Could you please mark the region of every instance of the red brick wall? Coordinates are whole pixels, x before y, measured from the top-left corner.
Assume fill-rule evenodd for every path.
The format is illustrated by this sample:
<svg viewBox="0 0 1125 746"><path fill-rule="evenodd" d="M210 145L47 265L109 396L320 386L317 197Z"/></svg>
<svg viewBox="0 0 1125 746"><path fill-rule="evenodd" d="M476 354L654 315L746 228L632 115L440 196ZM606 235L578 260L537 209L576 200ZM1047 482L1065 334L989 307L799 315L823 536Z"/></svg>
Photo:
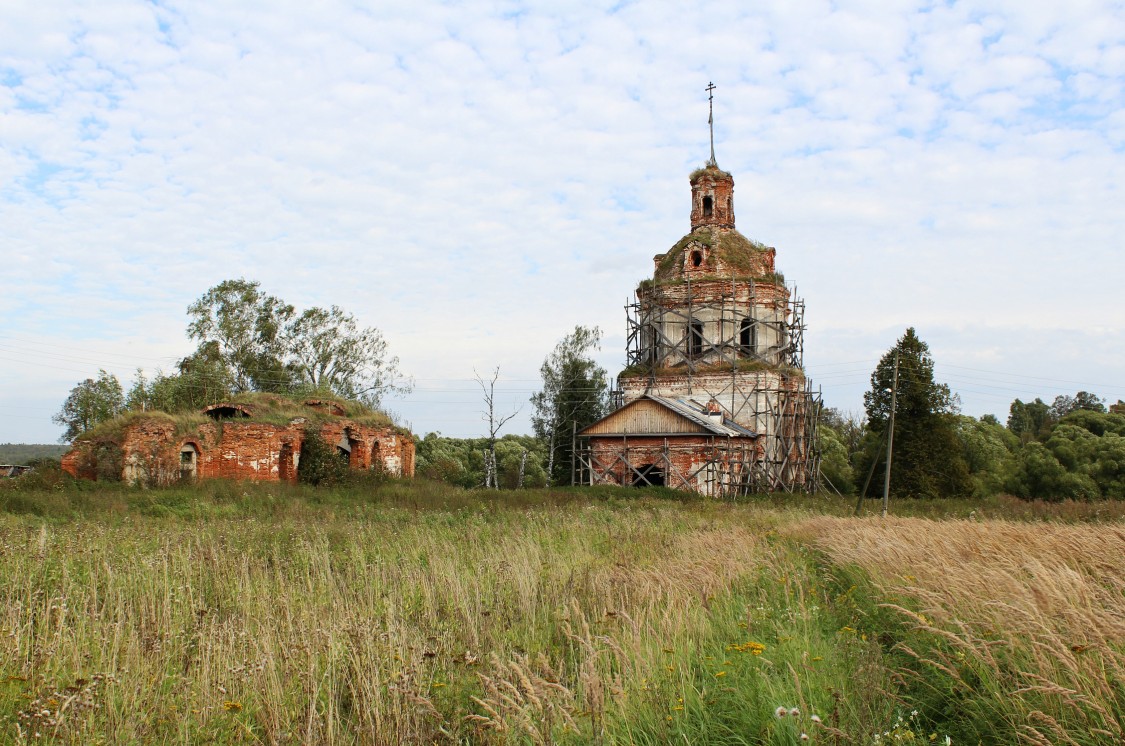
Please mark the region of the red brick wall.
<svg viewBox="0 0 1125 746"><path fill-rule="evenodd" d="M714 439L706 435L670 438L631 436L623 438L619 436L594 436L589 439L589 449L593 465L593 484L632 485L639 475L632 469L639 469L646 464L653 464L663 472L665 486L675 489L689 490L717 498L714 484L707 481L705 472L694 473L714 458L720 470L725 470L731 462L742 463L743 446L746 454L745 465L747 469L760 458L762 445L751 438L729 440L730 452L725 454L722 449L729 444L725 438ZM664 458L666 442L668 447L668 459L674 468L669 470ZM633 468L626 465L626 460Z"/></svg>
<svg viewBox="0 0 1125 746"><path fill-rule="evenodd" d="M123 460L122 479L129 483L168 484L181 478L181 448L190 443L197 451L196 474L198 479L220 478L261 481L296 481L301 449L305 434L305 423L300 421L283 426L242 419L202 424L187 434L177 435L173 423L160 419L145 419L128 426L120 443ZM379 467L392 475L412 477L414 472L414 443L412 437L390 426L374 427L335 417L323 425L319 434L333 447L346 436L351 446L350 467L359 470L369 470L377 458ZM94 480L96 471L92 456L96 445L89 442L79 442L62 458L62 468L73 476Z"/></svg>

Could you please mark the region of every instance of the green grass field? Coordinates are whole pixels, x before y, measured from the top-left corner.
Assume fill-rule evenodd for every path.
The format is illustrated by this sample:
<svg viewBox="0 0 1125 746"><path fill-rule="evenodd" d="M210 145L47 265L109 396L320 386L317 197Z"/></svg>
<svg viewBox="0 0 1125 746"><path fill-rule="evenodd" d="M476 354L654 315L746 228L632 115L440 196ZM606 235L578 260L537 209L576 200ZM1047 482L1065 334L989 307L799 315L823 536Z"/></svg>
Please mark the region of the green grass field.
<svg viewBox="0 0 1125 746"><path fill-rule="evenodd" d="M1116 503L1039 505L1013 501L901 503L891 508L905 518L850 518L850 500L772 496L733 505L686 498L671 492L610 489L471 493L422 481L333 490L219 482L165 490L105 489L0 490L0 743L499 743L692 744L1054 743L1119 744L1125 736L1125 528Z"/></svg>

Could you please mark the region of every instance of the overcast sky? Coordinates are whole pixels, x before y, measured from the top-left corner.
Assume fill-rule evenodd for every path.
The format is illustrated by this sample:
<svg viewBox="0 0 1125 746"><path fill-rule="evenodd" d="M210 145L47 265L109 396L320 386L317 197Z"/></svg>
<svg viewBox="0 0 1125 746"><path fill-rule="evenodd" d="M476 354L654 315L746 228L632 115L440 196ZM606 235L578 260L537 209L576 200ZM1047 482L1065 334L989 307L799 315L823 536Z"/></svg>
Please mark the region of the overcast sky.
<svg viewBox="0 0 1125 746"><path fill-rule="evenodd" d="M169 370L194 347L185 336L187 305L223 279L244 277L300 308L338 304L382 331L416 388L388 406L417 432L465 436L483 433L474 371L500 370L500 407L524 407L509 431L528 432L528 404L543 357L577 323L607 331L600 359L613 375L624 362L624 305L659 254L689 231L689 173L708 158L706 83L715 82L715 139L718 164L734 174L738 230L777 249L777 267L807 302L806 369L829 406L859 411L873 366L909 325L915 327L968 414L1006 414L1011 400L1088 390L1114 401L1125 396L1125 189L1125 5L1120 2L708 2L443 3L6 1L0 20L0 442L52 442L62 430L49 421L73 385L104 367L128 384L136 368Z"/></svg>

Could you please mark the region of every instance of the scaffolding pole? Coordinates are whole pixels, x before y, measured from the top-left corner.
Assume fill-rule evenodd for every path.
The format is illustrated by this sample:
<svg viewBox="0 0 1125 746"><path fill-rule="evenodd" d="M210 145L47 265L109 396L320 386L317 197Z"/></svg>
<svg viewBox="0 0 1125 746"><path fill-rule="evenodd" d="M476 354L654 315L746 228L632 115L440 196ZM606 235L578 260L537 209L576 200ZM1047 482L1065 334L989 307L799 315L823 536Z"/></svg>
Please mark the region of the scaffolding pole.
<svg viewBox="0 0 1125 746"><path fill-rule="evenodd" d="M668 388L681 388L686 396L704 395L730 403L731 419L766 437L764 453L752 470L758 486L777 491L815 491L819 485L820 456L816 437L822 395L803 374L804 322L805 303L792 288L733 279L709 282L712 292L704 298L696 291L701 283L643 285L626 306L628 374L622 378L644 380L643 394L667 395ZM714 338L693 339L693 323L702 320L709 324ZM627 383L618 379L617 392L620 404L625 404ZM748 484L749 473L737 472L739 485ZM749 342L743 335L743 324L750 322ZM735 471L729 471L728 484L733 484ZM671 379L683 383L662 385ZM632 398L640 394L634 384Z"/></svg>

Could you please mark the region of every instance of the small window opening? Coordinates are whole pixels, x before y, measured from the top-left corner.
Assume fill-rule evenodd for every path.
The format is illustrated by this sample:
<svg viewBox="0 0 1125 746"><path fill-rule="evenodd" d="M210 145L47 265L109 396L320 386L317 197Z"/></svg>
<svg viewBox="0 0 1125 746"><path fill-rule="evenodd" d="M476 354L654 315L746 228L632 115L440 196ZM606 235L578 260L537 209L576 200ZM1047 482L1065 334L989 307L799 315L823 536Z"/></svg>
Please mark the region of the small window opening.
<svg viewBox="0 0 1125 746"><path fill-rule="evenodd" d="M658 358L658 353L659 337L657 327L650 325L645 328L645 333L643 342L644 348L644 359L650 363L655 363Z"/></svg>
<svg viewBox="0 0 1125 746"><path fill-rule="evenodd" d="M693 251L690 257L691 263L693 267L697 267L701 266L703 259L702 253L699 251Z"/></svg>
<svg viewBox="0 0 1125 746"><path fill-rule="evenodd" d="M703 328L703 323L699 321L693 321L690 326L689 343L689 356L693 358L698 357L702 355L704 343Z"/></svg>
<svg viewBox="0 0 1125 746"><path fill-rule="evenodd" d="M703 199L703 213L704 217L711 217L713 213L713 198L710 196L704 196Z"/></svg>
<svg viewBox="0 0 1125 746"><path fill-rule="evenodd" d="M739 342L744 352L752 353L756 352L757 342L756 326L753 318L746 318L741 322L740 333L740 338Z"/></svg>
<svg viewBox="0 0 1125 746"><path fill-rule="evenodd" d="M733 214L733 202L731 197L727 197L727 214L728 220Z"/></svg>
<svg viewBox="0 0 1125 746"><path fill-rule="evenodd" d="M182 446L180 454L180 477L181 481L195 481L197 474L198 453L195 446L189 443Z"/></svg>
<svg viewBox="0 0 1125 746"><path fill-rule="evenodd" d="M351 443L345 434L337 444L336 443L337 455L346 462L350 462L352 449Z"/></svg>

